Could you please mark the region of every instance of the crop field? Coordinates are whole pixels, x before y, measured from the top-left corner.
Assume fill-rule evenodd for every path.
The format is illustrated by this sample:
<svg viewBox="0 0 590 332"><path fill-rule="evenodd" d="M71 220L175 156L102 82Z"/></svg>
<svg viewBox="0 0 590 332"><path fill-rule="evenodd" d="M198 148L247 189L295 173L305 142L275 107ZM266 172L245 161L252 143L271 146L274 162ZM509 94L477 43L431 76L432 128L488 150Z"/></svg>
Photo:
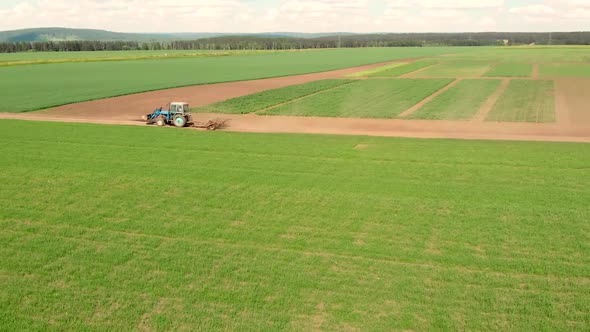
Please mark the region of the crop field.
<svg viewBox="0 0 590 332"><path fill-rule="evenodd" d="M245 114L258 111L313 94L353 82L352 80L345 80L340 79L336 80L322 80L299 85L290 86L283 88L268 90L259 93L233 99L196 109L197 112L204 112L234 114Z"/></svg>
<svg viewBox="0 0 590 332"><path fill-rule="evenodd" d="M287 135L169 130L146 127L48 123L0 120L0 141L19 144L1 144L0 171L0 280L0 326L7 330L170 330L199 328L209 330L584 330L590 326L590 230L589 218L590 144L562 143L429 140L344 136ZM183 142L158 152L146 142Z"/></svg>
<svg viewBox="0 0 590 332"><path fill-rule="evenodd" d="M497 80L481 80L470 79L463 80L431 101L409 116L408 118L415 119L454 120L469 120L476 114L482 105L498 87L501 81Z"/></svg>
<svg viewBox="0 0 590 332"><path fill-rule="evenodd" d="M265 115L287 115L341 117L374 118L395 118L409 108L450 83L450 79L398 79L394 80L364 80L349 84L289 103L268 109L259 113Z"/></svg>
<svg viewBox="0 0 590 332"><path fill-rule="evenodd" d="M399 63L395 63L376 68L347 75L347 77L353 78L364 77L373 76L371 75L377 74L381 72L391 70L395 68L402 67L404 67L410 64L409 62L397 62Z"/></svg>
<svg viewBox="0 0 590 332"><path fill-rule="evenodd" d="M402 75L411 73L418 70L431 66L437 63L436 61L421 60L423 61L418 61L393 68L385 68L381 70L374 72L367 76L378 77L397 77Z"/></svg>
<svg viewBox="0 0 590 332"><path fill-rule="evenodd" d="M476 52L460 54L459 53L442 56L442 58L454 61L471 61L476 60L491 63L499 62L506 63L548 63L571 62L582 63L590 61L590 55L588 52L589 48L586 46L555 46L551 47L545 46L540 46L534 47L527 46L523 47L479 48Z"/></svg>
<svg viewBox="0 0 590 332"><path fill-rule="evenodd" d="M392 118L440 120L472 120L479 122L486 120L497 122L520 122L547 123L556 121L557 95L568 95L568 100L561 102L562 112L570 112L570 119L580 118L582 96L574 96L555 88L554 80L590 76L583 52L586 48L559 48L563 54L563 59L572 63L561 63L556 57L557 48L540 47L531 49L517 48L482 48L475 51L454 53L394 63L347 75L348 79L366 81L328 91L316 91L312 97L303 96L299 99L283 98L277 93L270 98L253 95L242 99L227 101L236 107L226 113L246 113L257 112L261 115L277 115L370 118ZM439 88L432 89L429 95L417 93L416 98L408 97L421 88L412 86L413 91L389 90L392 85L404 86L403 79L429 79L446 78L465 81L438 95ZM222 103L209 108L216 112L225 112L218 107ZM296 91L285 88L284 93L298 95ZM240 105L244 100L254 106ZM589 82L580 82L584 86L590 86ZM500 79L506 84L499 88ZM302 86L296 89L315 89ZM520 82L522 78L533 82ZM587 116L581 115L585 124ZM494 59L489 57L493 54L497 55ZM257 107L257 102L265 107Z"/></svg>
<svg viewBox="0 0 590 332"><path fill-rule="evenodd" d="M480 77L491 68L491 64L480 62L444 62L431 67L416 73L412 76L419 77L447 77L451 78L455 77Z"/></svg>
<svg viewBox="0 0 590 332"><path fill-rule="evenodd" d="M553 81L512 80L507 91L503 94L487 117L487 121L533 122L551 122L555 121L555 103L553 93L554 85Z"/></svg>
<svg viewBox="0 0 590 332"><path fill-rule="evenodd" d="M540 65L539 71L541 76L544 77L586 77L590 78L590 64L586 63L587 64L546 64Z"/></svg>
<svg viewBox="0 0 590 332"><path fill-rule="evenodd" d="M529 77L532 75L532 71L533 67L532 64L516 63L502 63L495 65L490 71L486 72L484 76L491 77Z"/></svg>
<svg viewBox="0 0 590 332"><path fill-rule="evenodd" d="M300 74L338 69L374 63L425 56L431 56L455 52L470 52L466 48L393 48L316 50L296 52L267 52L245 55L143 60L26 65L7 67L0 67L0 89L3 93L0 112L26 112L76 102L160 89L191 85L244 80ZM26 99L21 98L24 90L28 94Z"/></svg>

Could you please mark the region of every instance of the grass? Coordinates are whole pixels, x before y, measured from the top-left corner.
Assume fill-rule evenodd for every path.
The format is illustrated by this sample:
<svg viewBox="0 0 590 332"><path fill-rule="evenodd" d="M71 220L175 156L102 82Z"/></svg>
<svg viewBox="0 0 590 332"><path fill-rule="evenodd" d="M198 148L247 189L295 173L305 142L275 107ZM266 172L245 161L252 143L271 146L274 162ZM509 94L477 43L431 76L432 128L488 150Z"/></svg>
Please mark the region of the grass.
<svg viewBox="0 0 590 332"><path fill-rule="evenodd" d="M488 115L486 121L515 122L555 122L555 116L554 85L553 81L512 80L509 85L507 90L499 99L494 107Z"/></svg>
<svg viewBox="0 0 590 332"><path fill-rule="evenodd" d="M222 56L233 55L246 55L260 53L256 51L219 51L197 50L186 50L182 51L170 50L168 51L91 51L69 52L31 52L9 53L0 53L0 67L5 66L16 66L38 64L73 63L82 62L118 61L127 60L166 59L182 58Z"/></svg>
<svg viewBox="0 0 590 332"><path fill-rule="evenodd" d="M474 60L491 63L495 62L514 63L544 63L567 62L575 62L579 63L590 62L590 46L538 46L534 47L528 46L512 47L487 47L477 48L476 51L459 54L452 54L438 58L442 61L446 60L453 61L472 61Z"/></svg>
<svg viewBox="0 0 590 332"><path fill-rule="evenodd" d="M587 64L543 64L539 66L539 73L541 77L590 77L590 64L586 63Z"/></svg>
<svg viewBox="0 0 590 332"><path fill-rule="evenodd" d="M415 77L447 77L451 78L468 77L480 77L491 68L491 64L480 62L445 62L436 65L414 74Z"/></svg>
<svg viewBox="0 0 590 332"><path fill-rule="evenodd" d="M363 71L350 74L346 75L348 77L362 77L371 76L378 73L402 66L406 65L409 63L405 63L401 62L402 63L396 63L383 66Z"/></svg>
<svg viewBox="0 0 590 332"><path fill-rule="evenodd" d="M444 92L412 114L407 118L416 119L449 120L467 120L472 118L478 111L483 104L496 90L500 84L500 80L475 80L471 79L461 81L456 85Z"/></svg>
<svg viewBox="0 0 590 332"><path fill-rule="evenodd" d="M517 63L501 63L496 65L490 70L486 72L484 76L491 77L532 77L532 69L533 69L531 64Z"/></svg>
<svg viewBox="0 0 590 332"><path fill-rule="evenodd" d="M275 115L287 115L310 116L368 118L394 118L409 108L450 83L452 80L443 79L423 80L406 79L386 80L373 80L364 80L349 84L315 95L260 112L260 114Z"/></svg>
<svg viewBox="0 0 590 332"><path fill-rule="evenodd" d="M196 109L193 109L194 112L204 112L234 114L245 114L254 112L268 108L273 106L316 93L325 90L353 82L352 80L322 80L304 84L284 87L284 88L269 90L254 94L236 98Z"/></svg>
<svg viewBox="0 0 590 332"><path fill-rule="evenodd" d="M436 64L436 61L430 60L421 60L423 61L418 61L406 64L402 66L397 67L373 73L368 76L377 77L398 77L402 75L408 74L413 72Z"/></svg>
<svg viewBox="0 0 590 332"><path fill-rule="evenodd" d="M4 92L0 105L0 112L24 112L71 103L133 93L181 86L282 76L324 71L386 61L464 51L460 48L370 48L366 49L346 49L314 50L295 52L267 52L249 55L241 55L217 57L164 59L152 60L49 64L6 67L0 68L0 91Z"/></svg>
<svg viewBox="0 0 590 332"><path fill-rule="evenodd" d="M177 330L181 329L224 330L587 330L590 325L590 227L587 203L590 199L590 144L432 140L329 136L215 133L145 127L23 122L0 120L0 141L20 144L1 144L0 174L0 326L7 330ZM156 149L148 142L183 142Z"/></svg>

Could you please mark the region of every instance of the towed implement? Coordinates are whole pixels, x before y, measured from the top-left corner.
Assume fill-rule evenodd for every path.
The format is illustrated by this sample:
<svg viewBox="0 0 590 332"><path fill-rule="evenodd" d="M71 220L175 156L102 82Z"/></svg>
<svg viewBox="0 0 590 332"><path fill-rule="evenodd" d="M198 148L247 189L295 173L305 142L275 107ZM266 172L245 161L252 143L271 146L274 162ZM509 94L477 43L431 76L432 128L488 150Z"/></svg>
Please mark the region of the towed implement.
<svg viewBox="0 0 590 332"><path fill-rule="evenodd" d="M173 125L180 128L185 127L190 127L203 128L209 130L215 130L221 128L228 121L226 120L217 119L204 122L194 122L190 110L189 104L185 102L171 102L167 111L161 107L155 110L151 113L143 116L142 119L148 124L155 124L159 126Z"/></svg>

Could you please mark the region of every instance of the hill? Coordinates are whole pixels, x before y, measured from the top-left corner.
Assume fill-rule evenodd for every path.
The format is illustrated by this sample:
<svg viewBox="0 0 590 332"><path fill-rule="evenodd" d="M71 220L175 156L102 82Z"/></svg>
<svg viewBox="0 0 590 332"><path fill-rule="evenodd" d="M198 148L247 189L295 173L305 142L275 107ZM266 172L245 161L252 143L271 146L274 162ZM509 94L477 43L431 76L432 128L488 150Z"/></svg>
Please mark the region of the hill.
<svg viewBox="0 0 590 332"><path fill-rule="evenodd" d="M36 28L5 31L0 32L0 42L27 42L50 41L70 41L79 40L86 41L90 40L107 41L155 41L178 40L191 40L224 36L246 36L269 37L298 38L316 38L332 36L339 34L346 35L351 35L351 33L306 33L284 32L275 32L254 34L232 33L124 33L93 29L76 29L52 27L50 28Z"/></svg>

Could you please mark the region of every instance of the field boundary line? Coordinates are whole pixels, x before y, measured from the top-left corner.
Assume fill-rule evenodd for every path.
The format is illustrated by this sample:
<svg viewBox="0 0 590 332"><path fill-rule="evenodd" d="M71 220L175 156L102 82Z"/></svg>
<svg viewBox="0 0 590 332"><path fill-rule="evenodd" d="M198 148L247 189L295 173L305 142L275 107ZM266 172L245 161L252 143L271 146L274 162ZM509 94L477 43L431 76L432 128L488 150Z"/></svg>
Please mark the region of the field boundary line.
<svg viewBox="0 0 590 332"><path fill-rule="evenodd" d="M412 114L417 111L425 105L441 94L445 92L455 86L462 81L463 81L463 79L459 78L453 81L424 99L408 109L400 114L399 117L402 118L406 117Z"/></svg>
<svg viewBox="0 0 590 332"><path fill-rule="evenodd" d="M512 80L511 78L504 78L501 83L496 90L484 103L480 108L478 112L473 117L471 120L473 122L483 122L496 104L499 98L504 94Z"/></svg>
<svg viewBox="0 0 590 332"><path fill-rule="evenodd" d="M302 96L283 102L264 108L250 113L248 114L257 114L288 104L294 102L313 96L332 90L337 89L344 86L355 83L361 79L355 79L340 85L333 87L325 89L312 93Z"/></svg>
<svg viewBox="0 0 590 332"><path fill-rule="evenodd" d="M571 125L570 109L568 104L567 97L566 89L563 88L564 81L559 79L555 79L554 82L555 121L556 123L566 125Z"/></svg>
<svg viewBox="0 0 590 332"><path fill-rule="evenodd" d="M440 64L440 62L438 62L431 65L421 68L418 69L404 74L403 75L395 76L393 77L402 78L415 78L415 77L411 75L424 71L430 68Z"/></svg>
<svg viewBox="0 0 590 332"><path fill-rule="evenodd" d="M537 63L533 64L533 70L532 68L531 78L535 80L539 79L540 73L539 75L540 70L539 65L540 64Z"/></svg>

